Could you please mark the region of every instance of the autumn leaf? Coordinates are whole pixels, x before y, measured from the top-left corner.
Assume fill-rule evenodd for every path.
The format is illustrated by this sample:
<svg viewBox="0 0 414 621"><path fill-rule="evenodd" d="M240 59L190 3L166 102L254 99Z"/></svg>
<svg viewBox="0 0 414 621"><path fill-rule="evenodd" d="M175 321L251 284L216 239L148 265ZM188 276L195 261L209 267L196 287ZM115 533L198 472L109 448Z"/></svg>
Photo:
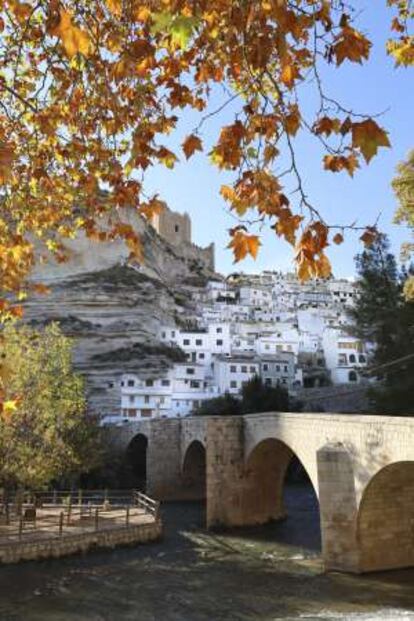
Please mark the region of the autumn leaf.
<svg viewBox="0 0 414 621"><path fill-rule="evenodd" d="M91 41L87 32L74 25L72 19L72 13L61 8L57 18L53 17L51 21L52 26L49 29L49 34L57 36L62 40L63 46L68 57L71 58L78 53L88 56L91 50Z"/></svg>
<svg viewBox="0 0 414 621"><path fill-rule="evenodd" d="M195 151L203 151L202 143L201 139L196 135L192 134L187 136L182 145L183 150L187 160L193 155Z"/></svg>
<svg viewBox="0 0 414 621"><path fill-rule="evenodd" d="M363 156L367 163L376 155L379 147L389 147L391 146L386 132L372 119L368 119L358 123L353 123L352 128L352 146L355 148L359 148Z"/></svg>
<svg viewBox="0 0 414 621"><path fill-rule="evenodd" d="M324 168L333 172L339 172L343 170L347 171L351 177L353 176L355 169L359 167L358 158L352 153L347 156L339 155L325 155L323 160L324 162Z"/></svg>
<svg viewBox="0 0 414 621"><path fill-rule="evenodd" d="M233 235L231 240L227 247L232 249L235 257L234 262L238 262L243 259L249 254L255 259L256 259L259 248L261 244L259 238L254 235L249 235L239 229L233 230Z"/></svg>
<svg viewBox="0 0 414 621"><path fill-rule="evenodd" d="M121 15L122 11L122 0L106 0L106 3L108 7L112 14L118 17Z"/></svg>
<svg viewBox="0 0 414 621"><path fill-rule="evenodd" d="M372 43L361 33L352 27L345 25L337 37L332 49L333 53L336 57L336 61L338 66L346 59L352 62L362 63L363 59L368 59Z"/></svg>
<svg viewBox="0 0 414 621"><path fill-rule="evenodd" d="M11 175L11 170L12 166L15 156L13 148L8 144L0 142L0 183L6 183L9 179Z"/></svg>

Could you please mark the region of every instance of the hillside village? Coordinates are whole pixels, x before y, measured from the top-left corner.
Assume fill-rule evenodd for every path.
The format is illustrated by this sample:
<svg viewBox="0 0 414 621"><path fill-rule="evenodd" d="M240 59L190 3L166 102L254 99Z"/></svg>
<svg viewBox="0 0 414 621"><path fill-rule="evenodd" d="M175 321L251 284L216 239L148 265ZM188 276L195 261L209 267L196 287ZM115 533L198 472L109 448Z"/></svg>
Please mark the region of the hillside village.
<svg viewBox="0 0 414 621"><path fill-rule="evenodd" d="M265 271L260 274L232 274L226 278L218 276L207 281L205 286L193 290L192 310L171 323L159 326L157 338L166 347L177 348L184 353L183 361L177 362L166 372L143 377L133 372L125 372L120 379L121 401L119 411L105 418L106 422L117 422L134 418L179 417L191 414L199 407L202 401L228 393L235 396L240 395L243 385L254 376L259 376L266 386L282 385L292 394L303 393L303 389L336 385L347 386L366 382L363 372L367 364L368 345L350 335L350 321L347 310L353 303L356 293L356 286L352 281L333 279L300 283L294 274L286 274L276 271Z"/></svg>

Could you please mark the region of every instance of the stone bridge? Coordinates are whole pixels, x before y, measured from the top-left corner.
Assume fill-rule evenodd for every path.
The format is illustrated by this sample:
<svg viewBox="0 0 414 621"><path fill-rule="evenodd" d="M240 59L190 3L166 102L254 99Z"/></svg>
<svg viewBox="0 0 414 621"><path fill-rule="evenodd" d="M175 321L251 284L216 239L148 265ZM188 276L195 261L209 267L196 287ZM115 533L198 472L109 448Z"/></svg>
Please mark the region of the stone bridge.
<svg viewBox="0 0 414 621"><path fill-rule="evenodd" d="M298 458L309 476L319 502L323 557L326 569L359 572L414 566L414 418L400 418L364 415L301 413L266 413L232 417L194 417L133 422L116 429L116 442L126 449L133 439L142 435L147 439L147 491L151 496L166 500L206 497L207 527L262 524L270 520L284 517L283 496L284 479L289 462L294 455Z"/></svg>

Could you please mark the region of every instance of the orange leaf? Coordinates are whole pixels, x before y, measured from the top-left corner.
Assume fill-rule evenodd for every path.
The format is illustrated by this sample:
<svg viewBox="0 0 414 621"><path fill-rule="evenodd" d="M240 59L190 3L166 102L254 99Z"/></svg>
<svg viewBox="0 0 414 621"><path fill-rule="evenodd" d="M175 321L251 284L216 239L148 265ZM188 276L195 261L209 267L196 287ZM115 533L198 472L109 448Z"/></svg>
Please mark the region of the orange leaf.
<svg viewBox="0 0 414 621"><path fill-rule="evenodd" d="M197 136L191 133L184 141L182 145L183 150L187 160L193 155L195 151L203 151L202 143L201 139Z"/></svg>

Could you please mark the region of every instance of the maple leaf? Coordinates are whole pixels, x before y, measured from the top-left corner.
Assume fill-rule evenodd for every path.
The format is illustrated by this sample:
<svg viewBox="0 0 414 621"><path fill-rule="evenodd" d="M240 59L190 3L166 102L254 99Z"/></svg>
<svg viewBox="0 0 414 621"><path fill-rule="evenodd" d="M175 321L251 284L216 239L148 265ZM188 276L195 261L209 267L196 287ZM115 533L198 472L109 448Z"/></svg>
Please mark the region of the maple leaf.
<svg viewBox="0 0 414 621"><path fill-rule="evenodd" d="M290 107L290 112L285 116L284 121L286 132L290 135L294 136L297 132L300 126L300 114L298 106L295 104Z"/></svg>
<svg viewBox="0 0 414 621"><path fill-rule="evenodd" d="M385 147L389 147L391 146L386 132L372 119L368 119L361 122L353 123L352 128L352 146L355 148L359 148L363 156L367 163L375 156L380 146Z"/></svg>
<svg viewBox="0 0 414 621"><path fill-rule="evenodd" d="M49 34L57 36L62 40L63 46L68 57L71 58L78 53L88 56L91 50L91 41L87 32L74 25L72 19L72 14L64 9L60 9L58 17L54 16L48 21L50 25L48 29Z"/></svg>
<svg viewBox="0 0 414 621"><path fill-rule="evenodd" d="M324 162L324 168L333 172L339 172L343 170L347 171L351 177L353 176L355 169L359 167L359 163L357 157L352 152L349 156L325 155L323 160Z"/></svg>
<svg viewBox="0 0 414 621"><path fill-rule="evenodd" d="M363 59L368 59L370 50L372 43L361 33L352 27L345 25L337 37L332 49L338 66L346 59L351 61L361 63Z"/></svg>
<svg viewBox="0 0 414 621"><path fill-rule="evenodd" d="M193 155L195 151L203 151L202 143L201 139L196 135L192 134L187 136L182 145L183 150L187 160Z"/></svg>
<svg viewBox="0 0 414 621"><path fill-rule="evenodd" d="M317 121L314 126L313 129L316 134L324 134L328 136L332 133L338 133L341 128L341 124L340 120L336 118L332 118L325 116Z"/></svg>
<svg viewBox="0 0 414 621"><path fill-rule="evenodd" d="M281 80L286 87L290 89L293 88L295 82L300 76L299 70L296 64L288 63L290 64L285 64L280 75Z"/></svg>
<svg viewBox="0 0 414 621"><path fill-rule="evenodd" d="M249 254L255 259L256 259L259 248L261 244L258 236L252 235L248 235L238 228L231 231L232 239L227 247L232 249L235 258L234 263L238 262L243 259Z"/></svg>

